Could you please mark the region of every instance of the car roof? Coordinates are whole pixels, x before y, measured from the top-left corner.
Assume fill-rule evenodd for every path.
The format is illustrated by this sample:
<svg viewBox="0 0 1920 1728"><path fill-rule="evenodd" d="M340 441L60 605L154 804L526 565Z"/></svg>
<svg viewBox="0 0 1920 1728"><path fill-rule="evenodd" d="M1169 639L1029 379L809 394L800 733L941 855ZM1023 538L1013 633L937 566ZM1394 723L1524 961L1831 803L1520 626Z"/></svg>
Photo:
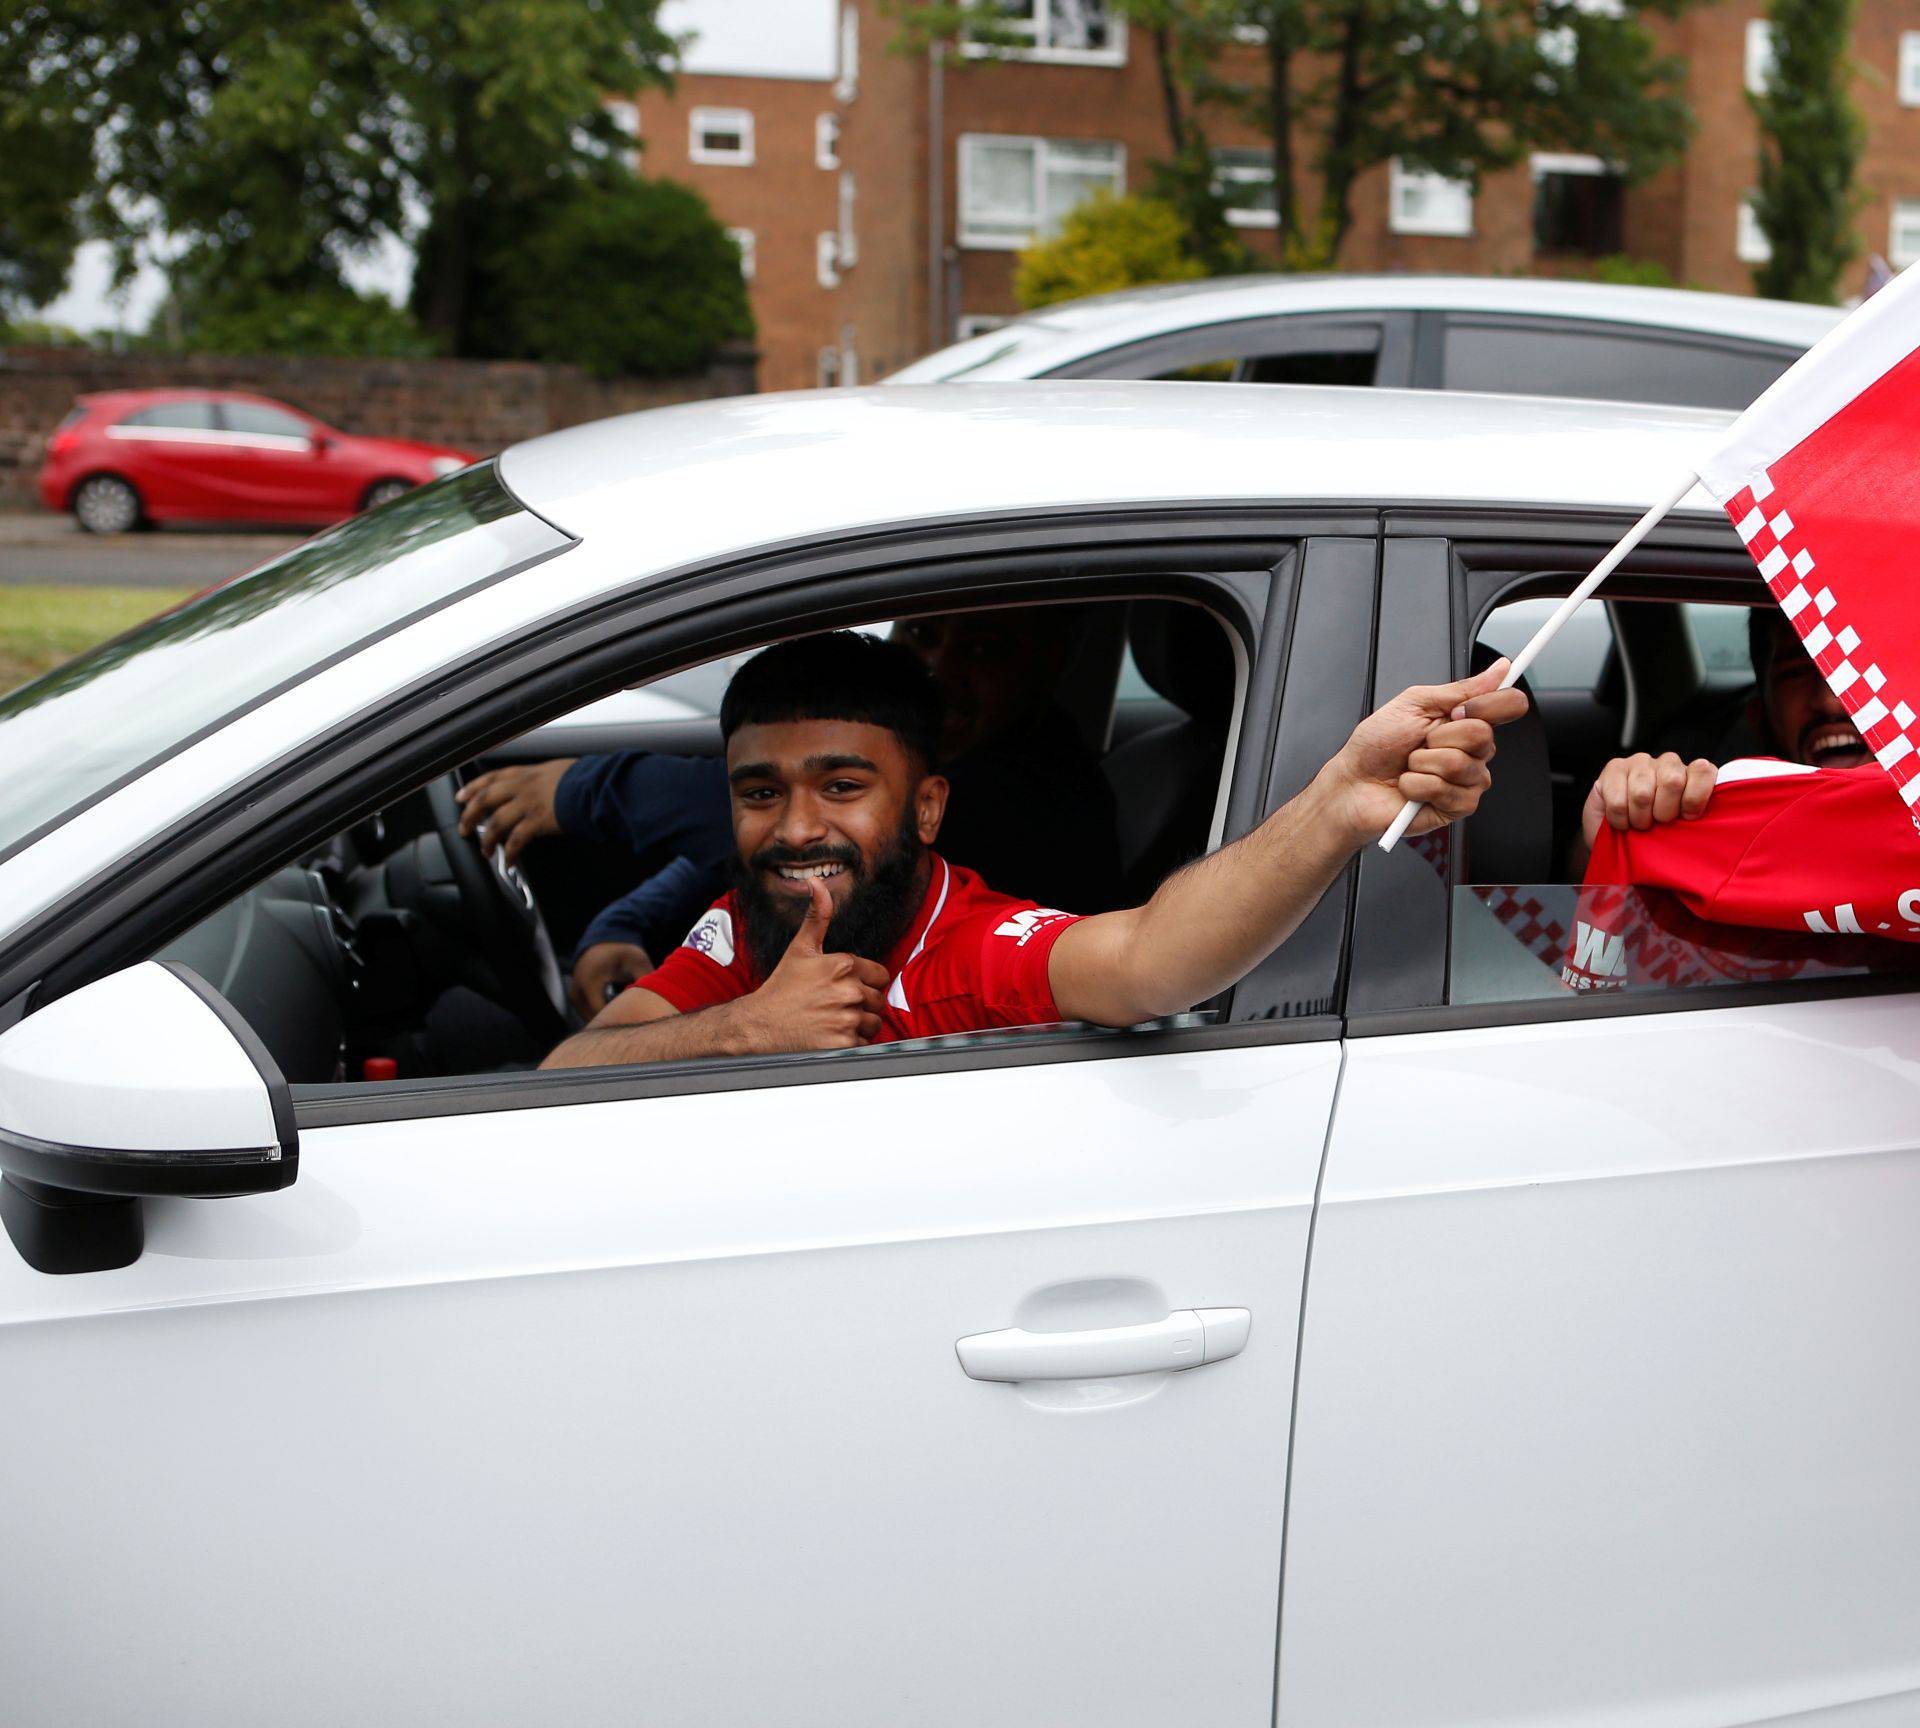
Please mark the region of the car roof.
<svg viewBox="0 0 1920 1728"><path fill-rule="evenodd" d="M500 460L503 480L526 505L571 534L631 542L640 572L800 538L931 518L1148 502L1505 504L1645 508L1704 456L1733 417L1723 411L1562 399L1275 385L1049 381L1002 385L882 386L719 399L652 410L553 433L509 449Z"/></svg>
<svg viewBox="0 0 1920 1728"><path fill-rule="evenodd" d="M1087 356L1149 338L1256 317L1370 311L1474 311L1631 324L1807 349L1845 315L1839 309L1690 290L1532 279L1452 276L1299 274L1234 277L1132 289L1046 307L915 362L888 378L888 383L925 383L965 376L971 381L1035 377Z"/></svg>

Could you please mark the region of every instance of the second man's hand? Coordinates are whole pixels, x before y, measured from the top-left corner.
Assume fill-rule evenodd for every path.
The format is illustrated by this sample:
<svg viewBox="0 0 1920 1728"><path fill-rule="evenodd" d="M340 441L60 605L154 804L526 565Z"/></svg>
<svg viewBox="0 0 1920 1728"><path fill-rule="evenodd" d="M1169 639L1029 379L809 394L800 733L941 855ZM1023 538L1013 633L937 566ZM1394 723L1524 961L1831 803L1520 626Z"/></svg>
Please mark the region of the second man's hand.
<svg viewBox="0 0 1920 1728"><path fill-rule="evenodd" d="M463 836L476 837L484 853L491 856L496 846L501 847L506 864L515 864L530 839L562 833L554 808L559 783L577 757L529 765L515 765L492 770L475 777L455 794L461 807L460 831Z"/></svg>
<svg viewBox="0 0 1920 1728"><path fill-rule="evenodd" d="M654 970L654 963L644 948L632 943L611 941L593 944L581 952L573 968L570 990L571 1001L583 1020L590 1021L627 986Z"/></svg>

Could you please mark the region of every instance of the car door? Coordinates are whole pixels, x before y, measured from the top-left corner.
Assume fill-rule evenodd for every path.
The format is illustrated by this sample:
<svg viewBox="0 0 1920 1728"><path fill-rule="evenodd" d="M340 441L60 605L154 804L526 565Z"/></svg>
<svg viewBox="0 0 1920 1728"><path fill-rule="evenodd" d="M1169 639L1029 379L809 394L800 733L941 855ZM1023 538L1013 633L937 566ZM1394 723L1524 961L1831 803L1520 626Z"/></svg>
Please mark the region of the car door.
<svg viewBox="0 0 1920 1728"><path fill-rule="evenodd" d="M231 455L217 423L217 406L211 398L194 398L159 403L132 411L107 428L110 464L133 482L146 508L166 517L218 511L226 497L225 465Z"/></svg>
<svg viewBox="0 0 1920 1728"><path fill-rule="evenodd" d="M355 505L350 482L344 484L325 447L316 442L318 425L276 404L242 398L226 398L218 406L231 451L232 498L235 510L269 520L312 522L329 520L350 512Z"/></svg>
<svg viewBox="0 0 1920 1728"><path fill-rule="evenodd" d="M146 1254L124 1269L55 1281L0 1261L0 1382L9 1388L0 1525L14 1573L35 1583L0 1619L0 1678L21 1722L191 1720L206 1723L409 1720L1256 1725L1270 1720L1289 1407L1309 1222L1341 1059L1324 993L1338 968L1344 887L1218 1024L1109 1035L1039 1031L969 1045L308 1093L299 1099L300 1180L272 1198L148 1204ZM1222 821L1231 834L1301 783L1360 705L1371 604L1372 541L1364 535L1268 552L1208 602L1239 607L1240 713ZM1042 1353L1070 1330L1105 1360L1144 1347L1169 1318L1212 1308L1246 1311L1244 1347L1199 1368L996 1382L963 1371L959 1340L1014 1329ZM517 695L511 663L489 653L475 691L382 706L399 749L433 752L431 729ZM972 580L1062 582L1087 551L985 547ZM1311 656L1274 732L1289 642L1325 644ZM821 599L802 589L757 624L818 615ZM671 628L718 616L695 585ZM940 605L964 596L965 569L940 571ZM913 595L893 589L870 612L897 616ZM619 640L602 608L593 653ZM265 1607L224 1638L239 1604Z"/></svg>
<svg viewBox="0 0 1920 1728"><path fill-rule="evenodd" d="M1920 1710L1919 1478L1911 1465L1920 1389L1909 1324L1920 1298L1920 1027L1910 970L1868 974L1807 954L1743 963L1735 937L1677 939L1666 951L1668 981L1592 996L1564 989L1559 968L1580 945L1576 890L1551 878L1485 881L1445 854L1368 857L1359 886L1347 1060L1322 1190L1303 1331L1283 1616L1279 1719L1288 1728L1335 1725L1906 1723ZM1544 566L1581 570L1614 530L1480 522L1459 554L1415 531L1387 542L1379 677L1401 679L1407 653L1446 666L1449 639L1472 641L1490 607ZM1667 527L1642 570L1669 553L1674 582L1635 590L1677 608L1738 577L1749 602L1765 599L1718 524ZM1543 794L1555 739L1543 755L1504 746L1493 772L1526 775Z"/></svg>

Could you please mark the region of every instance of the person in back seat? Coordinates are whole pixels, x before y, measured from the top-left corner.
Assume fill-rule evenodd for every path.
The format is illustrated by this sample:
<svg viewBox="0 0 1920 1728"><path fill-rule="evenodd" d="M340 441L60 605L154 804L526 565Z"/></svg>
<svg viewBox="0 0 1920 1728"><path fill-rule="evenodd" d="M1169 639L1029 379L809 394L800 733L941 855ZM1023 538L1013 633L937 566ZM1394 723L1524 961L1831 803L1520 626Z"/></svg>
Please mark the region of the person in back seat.
<svg viewBox="0 0 1920 1728"><path fill-rule="evenodd" d="M935 676L946 705L936 756L954 793L942 847L954 861L1024 897L1104 912L1120 902L1120 863L1114 795L1075 723L1053 696L1086 610L1055 605L906 620L892 632ZM531 838L557 834L617 841L636 853L669 851L671 862L593 918L575 949L570 996L586 1019L670 949L725 885L733 840L725 766L721 759L628 752L498 769L477 777L461 790L463 832L514 861Z"/></svg>
<svg viewBox="0 0 1920 1728"><path fill-rule="evenodd" d="M1764 752L1792 762L1823 768L1853 768L1871 760L1870 750L1782 612L1772 604L1752 608L1748 619L1749 643L1757 686L1748 721ZM1648 829L1659 823L1696 818L1708 808L1716 784L1717 764L1702 757L1688 761L1672 751L1656 756L1643 752L1609 761L1598 776L1582 810L1581 848L1573 863L1582 870L1602 824L1620 831Z"/></svg>

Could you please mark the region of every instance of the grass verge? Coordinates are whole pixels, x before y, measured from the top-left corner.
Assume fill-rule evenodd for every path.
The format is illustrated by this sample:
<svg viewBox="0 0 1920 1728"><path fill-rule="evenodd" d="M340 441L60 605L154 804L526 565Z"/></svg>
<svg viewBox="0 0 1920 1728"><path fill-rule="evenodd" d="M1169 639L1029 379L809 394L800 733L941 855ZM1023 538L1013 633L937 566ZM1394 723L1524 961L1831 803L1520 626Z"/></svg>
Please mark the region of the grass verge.
<svg viewBox="0 0 1920 1728"><path fill-rule="evenodd" d="M171 590L80 586L0 586L0 693L9 690L186 597L192 589Z"/></svg>

